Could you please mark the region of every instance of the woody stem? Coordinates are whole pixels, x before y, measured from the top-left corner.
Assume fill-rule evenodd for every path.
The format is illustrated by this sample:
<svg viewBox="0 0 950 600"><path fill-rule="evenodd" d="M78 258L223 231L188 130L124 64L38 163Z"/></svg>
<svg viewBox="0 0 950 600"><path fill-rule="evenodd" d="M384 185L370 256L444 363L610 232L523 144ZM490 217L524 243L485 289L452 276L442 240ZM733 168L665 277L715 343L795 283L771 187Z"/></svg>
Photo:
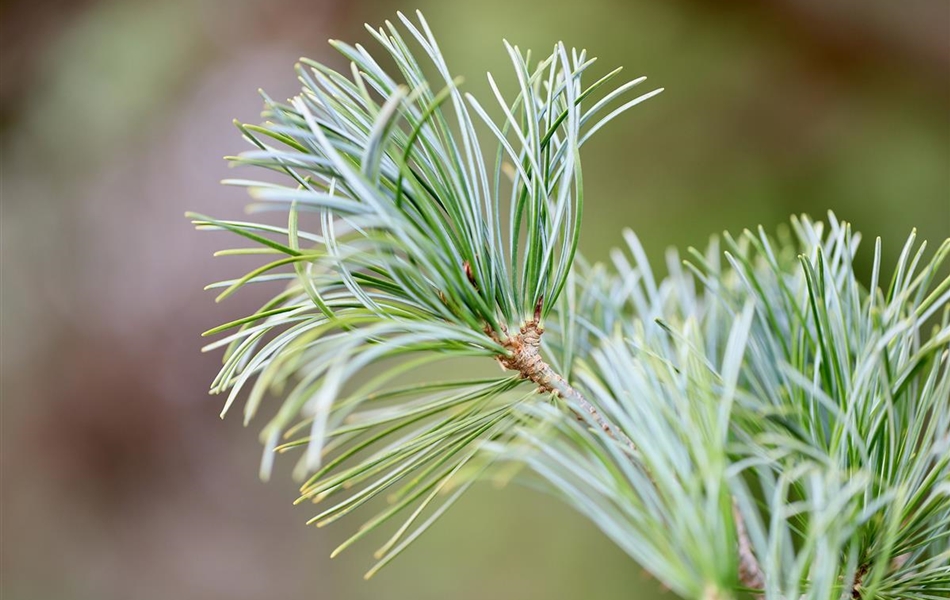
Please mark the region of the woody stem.
<svg viewBox="0 0 950 600"><path fill-rule="evenodd" d="M504 368L519 372L523 378L535 383L541 391L558 395L570 405L585 412L609 435L635 451L635 446L621 430L604 418L596 408L577 390L568 383L566 379L552 369L543 359L540 352L540 340L544 330L537 320L531 320L521 327L519 333L504 340L497 340L509 351L510 355L497 358Z"/></svg>

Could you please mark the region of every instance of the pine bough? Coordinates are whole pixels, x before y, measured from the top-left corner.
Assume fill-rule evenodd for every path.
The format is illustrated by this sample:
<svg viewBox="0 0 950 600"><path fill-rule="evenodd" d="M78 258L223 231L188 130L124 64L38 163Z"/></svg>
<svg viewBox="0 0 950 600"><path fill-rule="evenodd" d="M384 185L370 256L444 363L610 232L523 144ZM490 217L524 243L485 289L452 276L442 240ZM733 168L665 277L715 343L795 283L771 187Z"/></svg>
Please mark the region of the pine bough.
<svg viewBox="0 0 950 600"><path fill-rule="evenodd" d="M372 515L334 554L381 527L392 525L369 576L404 550L474 482L487 476L535 480L579 511L665 585L684 598L727 599L749 592L768 599L829 598L935 599L950 596L950 279L938 277L949 239L928 260L912 234L893 269L881 264L881 241L877 239L867 288L852 268L860 237L832 214L825 223L797 217L774 238L761 229L714 239L706 250L668 255L668 277L655 277L633 232L608 264L589 264L576 253L583 201L580 149L601 126L662 90L629 97L642 78L613 87L619 68L585 86L581 81L595 60L559 45L540 61L506 43L517 85L507 97L489 74L492 97L487 105L459 90L422 15L370 31L399 75L398 81L362 46L330 42L351 64L347 74L304 59L297 68L303 92L285 104L265 97L264 125L236 124L253 148L230 160L280 173L290 185L241 180L226 182L249 189L252 212L281 210L287 226L190 215L199 229L230 231L251 244L219 254L266 254L274 260L236 280L214 284L223 299L248 284L280 282L283 290L253 314L206 332L223 335L206 349L225 348L224 365L211 390L226 394L225 413L245 389L244 421L254 418L268 394L284 399L263 428L265 478L276 454L299 454L295 473L302 481L299 501L318 505L312 524L325 525L363 507ZM502 368L495 376L419 381L416 370L443 362L442 372L468 373L475 359L494 359Z"/></svg>

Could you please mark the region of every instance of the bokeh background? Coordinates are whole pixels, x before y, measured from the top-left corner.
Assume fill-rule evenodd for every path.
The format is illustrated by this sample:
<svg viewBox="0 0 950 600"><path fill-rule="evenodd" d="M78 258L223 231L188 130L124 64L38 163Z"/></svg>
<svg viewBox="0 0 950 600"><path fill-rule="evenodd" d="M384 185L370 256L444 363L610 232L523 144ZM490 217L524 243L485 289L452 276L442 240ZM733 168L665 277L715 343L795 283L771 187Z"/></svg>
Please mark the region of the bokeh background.
<svg viewBox="0 0 950 600"><path fill-rule="evenodd" d="M188 209L230 218L241 214L244 196L216 183L229 173L221 157L244 149L230 119L255 121L260 108L257 87L284 98L297 89L292 67L300 54L342 66L326 45L327 37L370 43L362 22L380 23L399 9L424 9L449 60L475 94L485 91L484 70L507 73L501 38L545 52L559 39L603 58L601 69L624 64L629 76L644 74L667 91L623 117L584 150L587 210L582 246L589 258L604 258L625 224L635 228L655 260L670 246L703 245L711 233L784 222L790 213L835 211L868 236L883 235L885 261L892 263L912 226L933 243L950 236L950 8L945 0L725 0L583 0L388 1L302 0L3 0L0 4L0 122L2 166L2 589L3 600L84 599L523 599L650 598L663 592L587 523L548 497L516 487L475 490L391 567L363 583L372 547L364 545L331 562L327 554L358 521L318 530L303 526L311 512L290 506L296 486L284 475L265 485L257 479L257 431L217 417L222 400L205 395L220 356L200 354L199 332L258 306L256 291L217 306L202 285L237 273L243 265L210 256L229 240L193 231L182 215ZM860 258L869 264L869 243Z"/></svg>

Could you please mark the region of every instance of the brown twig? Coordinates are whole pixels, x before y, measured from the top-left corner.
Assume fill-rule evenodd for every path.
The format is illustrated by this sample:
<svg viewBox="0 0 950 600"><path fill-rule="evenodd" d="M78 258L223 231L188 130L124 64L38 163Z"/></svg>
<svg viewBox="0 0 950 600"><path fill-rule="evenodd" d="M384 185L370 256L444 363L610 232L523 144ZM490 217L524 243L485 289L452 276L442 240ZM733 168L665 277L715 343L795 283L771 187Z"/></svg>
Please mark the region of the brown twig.
<svg viewBox="0 0 950 600"><path fill-rule="evenodd" d="M742 514L733 498L732 507L737 536L739 560L739 575L740 583L745 587L751 589L763 589L765 584L763 573L757 559L754 554Z"/></svg>
<svg viewBox="0 0 950 600"><path fill-rule="evenodd" d="M606 420L592 404L544 361L540 352L541 336L544 330L537 317L540 310L540 301L535 318L522 325L518 334L509 336L505 339L495 339L509 351L509 355L497 357L499 362L505 369L519 372L523 378L535 383L542 392L556 394L571 404L587 412L600 427L613 438L627 445L631 450L635 450L635 446L623 432Z"/></svg>

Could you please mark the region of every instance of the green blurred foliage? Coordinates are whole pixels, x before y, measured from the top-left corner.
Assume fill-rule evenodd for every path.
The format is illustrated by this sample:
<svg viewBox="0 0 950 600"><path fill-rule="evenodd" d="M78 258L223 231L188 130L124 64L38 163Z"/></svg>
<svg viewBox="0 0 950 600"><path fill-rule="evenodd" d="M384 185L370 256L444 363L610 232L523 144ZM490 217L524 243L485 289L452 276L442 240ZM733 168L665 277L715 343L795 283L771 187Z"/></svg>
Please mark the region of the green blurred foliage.
<svg viewBox="0 0 950 600"><path fill-rule="evenodd" d="M243 148L230 123L230 93L254 107L253 84L220 82L253 55L266 62L269 80L293 83L292 61L268 62L276 47L331 62L326 36L372 45L361 23L380 23L398 10L422 8L467 91L484 96L486 69L511 84L502 38L543 55L559 39L599 57L598 74L623 64L627 78L644 75L667 91L623 116L584 149L586 209L582 249L590 258L604 259L626 225L636 230L652 258L660 259L668 246L704 245L710 233L785 222L790 213L835 211L866 235L884 237L885 261L892 263L912 226L933 242L950 236L950 113L948 109L950 29L943 0L905 5L874 2L847 9L847 2L703 2L516 0L394 2L204 0L157 3L113 0L47 7L13 2L3 8L4 32L46 22L9 54L27 66L4 84L3 131L4 390L6 447L50 435L45 413L69 420L59 403L69 396L85 411L100 410L95 386L49 386L48 363L86 373L89 359L110 367L129 341L145 337L150 350L175 356L158 366L144 357L122 373L146 381L182 381L185 398L162 392L182 446L200 448L187 457L157 449L153 458L174 474L144 495L109 508L54 486L64 467L49 450L4 454L4 506L22 510L3 543L4 588L13 598L257 598L264 594L289 598L548 598L650 598L657 590L639 569L588 524L546 495L512 486L500 491L481 485L392 566L368 583L361 581L373 544L362 544L331 563L326 554L358 523L350 519L319 533L302 527L310 512L288 506L295 493L288 475L264 487L256 481L256 437L235 421L218 422L219 399L203 396L214 361L194 362L200 327L180 315L195 313L207 328L242 313L241 307L217 308L196 289L222 271L179 216L185 207L211 213L204 189L227 172L194 170L192 163L212 150L183 146L197 108L208 102L200 143L223 139L232 153ZM170 314L136 313L133 291L143 284L122 274L163 260L150 254L160 244L188 250L174 269L138 272ZM160 422L144 410L132 426L113 419L108 431L130 429L109 452L129 454L133 471L141 472L142 437ZM74 309L83 302L122 309L123 326L106 350L90 350L86 335L115 325ZM143 199L138 173L168 178L159 202ZM81 485L111 494L109 475L91 466ZM196 546L207 550L192 572L174 561L175 554ZM167 522L186 523L157 548L137 528L157 535ZM218 216L239 216L242 195L221 191L230 212ZM209 81L219 82L212 101L189 93ZM122 394L114 401L126 408L148 398ZM65 305L77 312L71 317L51 313L47 307ZM85 420L101 424L116 406L102 405L103 417ZM70 456L83 450L67 444L55 452ZM109 548L125 529L127 546ZM101 184L117 177L131 186ZM207 472L226 473L209 484ZM868 264L871 243L859 257Z"/></svg>

